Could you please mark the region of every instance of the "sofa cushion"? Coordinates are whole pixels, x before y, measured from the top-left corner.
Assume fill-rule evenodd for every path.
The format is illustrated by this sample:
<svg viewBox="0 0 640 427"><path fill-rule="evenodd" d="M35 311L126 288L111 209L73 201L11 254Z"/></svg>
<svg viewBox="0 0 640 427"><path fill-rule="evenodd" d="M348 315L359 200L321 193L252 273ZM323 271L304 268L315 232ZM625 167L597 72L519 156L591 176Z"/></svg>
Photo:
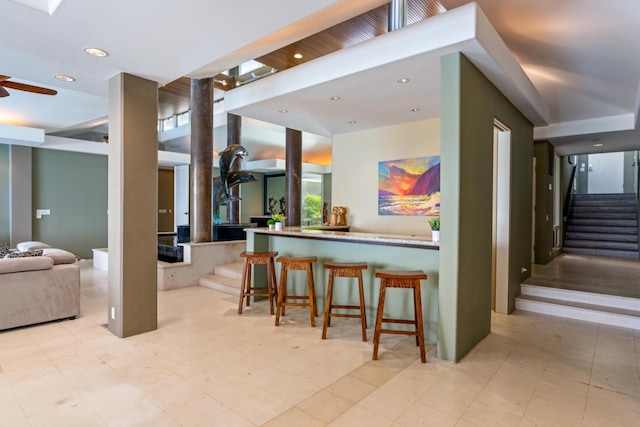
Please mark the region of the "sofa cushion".
<svg viewBox="0 0 640 427"><path fill-rule="evenodd" d="M43 252L42 248L37 250L27 251L22 251L10 252L6 255L5 256L6 259L15 258L36 257L42 256Z"/></svg>
<svg viewBox="0 0 640 427"><path fill-rule="evenodd" d="M75 254L65 250L56 248L46 248L42 249L42 256L53 258L54 265L63 264L71 264L75 263L77 259Z"/></svg>
<svg viewBox="0 0 640 427"><path fill-rule="evenodd" d="M0 243L0 258L3 258L10 250L10 245L7 243Z"/></svg>
<svg viewBox="0 0 640 427"><path fill-rule="evenodd" d="M27 242L22 242L17 244L16 249L19 251L30 251L38 249L48 248L51 246L47 244L42 242L36 241L25 241Z"/></svg>
<svg viewBox="0 0 640 427"><path fill-rule="evenodd" d="M28 271L49 269L53 267L53 259L46 257L28 257L24 258L20 258L4 259L0 260L0 274Z"/></svg>

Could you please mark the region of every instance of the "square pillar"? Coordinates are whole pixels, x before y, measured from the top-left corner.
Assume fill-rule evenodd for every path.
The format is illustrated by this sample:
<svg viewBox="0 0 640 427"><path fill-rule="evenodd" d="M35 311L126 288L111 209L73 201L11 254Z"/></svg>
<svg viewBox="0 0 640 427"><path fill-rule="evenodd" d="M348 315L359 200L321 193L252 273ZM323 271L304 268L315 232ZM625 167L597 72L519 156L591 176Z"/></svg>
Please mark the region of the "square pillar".
<svg viewBox="0 0 640 427"><path fill-rule="evenodd" d="M109 80L109 140L108 175L109 179L108 198L108 328L116 336L125 337L157 329L157 177L158 171L157 154L158 86L156 82L120 72Z"/></svg>

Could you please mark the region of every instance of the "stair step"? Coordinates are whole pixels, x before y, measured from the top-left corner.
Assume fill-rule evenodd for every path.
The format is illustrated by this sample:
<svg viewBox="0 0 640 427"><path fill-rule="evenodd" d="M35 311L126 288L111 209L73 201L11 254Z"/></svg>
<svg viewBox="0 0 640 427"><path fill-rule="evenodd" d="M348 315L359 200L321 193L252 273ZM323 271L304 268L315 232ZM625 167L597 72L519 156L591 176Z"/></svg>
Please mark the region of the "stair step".
<svg viewBox="0 0 640 427"><path fill-rule="evenodd" d="M635 329L640 328L640 311L635 310L631 310L582 302L567 301L559 299L528 295L521 295L516 298L516 309L533 312L564 317L586 321L595 322L620 327Z"/></svg>
<svg viewBox="0 0 640 427"><path fill-rule="evenodd" d="M627 251L623 250L603 249L579 248L573 247L563 247L563 252L568 253L608 257L618 258L633 259L639 259L638 251Z"/></svg>
<svg viewBox="0 0 640 427"><path fill-rule="evenodd" d="M638 251L638 242L621 242L617 241L597 240L584 240L564 239L564 247L579 248L604 249L612 249L632 251Z"/></svg>
<svg viewBox="0 0 640 427"><path fill-rule="evenodd" d="M243 261L242 261L238 262L220 265L215 267L214 272L216 275L231 278L237 279L239 282L242 278Z"/></svg>
<svg viewBox="0 0 640 427"><path fill-rule="evenodd" d="M218 275L216 274L212 274L210 275L206 275L199 278L199 285L222 292L238 296L240 295L241 279L236 279Z"/></svg>
<svg viewBox="0 0 640 427"><path fill-rule="evenodd" d="M609 204L598 206L595 205L591 206L572 206L572 213L583 212L599 212L622 213L622 212L629 213L638 213L634 202L628 206L624 205L613 206L607 205Z"/></svg>
<svg viewBox="0 0 640 427"><path fill-rule="evenodd" d="M595 199L597 200L602 199L613 200L617 199L628 200L636 200L635 193L603 193L601 194L573 194L572 197L573 200L591 200Z"/></svg>
<svg viewBox="0 0 640 427"><path fill-rule="evenodd" d="M628 207L637 205L635 200L575 200L571 202L573 207Z"/></svg>
<svg viewBox="0 0 640 427"><path fill-rule="evenodd" d="M525 283L521 284L521 295L549 298L559 300L580 303L590 304L640 312L640 299L636 298L597 293L558 288L557 285L562 285L562 281L552 280L547 281L540 278L536 278L536 284L529 284ZM548 282L548 286L544 285Z"/></svg>
<svg viewBox="0 0 640 427"><path fill-rule="evenodd" d="M567 225L567 232L575 232L598 233L625 234L637 235L637 226L629 227L604 226L590 225L576 225L569 222Z"/></svg>
<svg viewBox="0 0 640 427"><path fill-rule="evenodd" d="M601 233L579 232L575 232L567 231L565 235L565 240L602 240L607 241L630 242L638 242L637 233L620 234L618 233Z"/></svg>
<svg viewBox="0 0 640 427"><path fill-rule="evenodd" d="M619 220L615 219L584 219L574 218L570 220L572 225L582 225L605 226L632 227L637 227L637 220L629 220L623 219Z"/></svg>
<svg viewBox="0 0 640 427"><path fill-rule="evenodd" d="M636 220L637 216L636 212L604 212L599 210L587 211L576 211L572 212L571 216L571 220L580 219L607 219Z"/></svg>

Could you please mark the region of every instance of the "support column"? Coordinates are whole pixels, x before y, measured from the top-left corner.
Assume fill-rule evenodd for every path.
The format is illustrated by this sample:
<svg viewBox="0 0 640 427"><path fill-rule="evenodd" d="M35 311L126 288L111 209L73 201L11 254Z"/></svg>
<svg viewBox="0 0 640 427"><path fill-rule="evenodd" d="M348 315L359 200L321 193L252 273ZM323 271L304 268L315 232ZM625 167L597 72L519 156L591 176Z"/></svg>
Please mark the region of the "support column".
<svg viewBox="0 0 640 427"><path fill-rule="evenodd" d="M156 82L121 72L109 80L109 95L108 202L108 328L116 336L125 337L157 329L157 178L158 170L157 155L158 86Z"/></svg>
<svg viewBox="0 0 640 427"><path fill-rule="evenodd" d="M241 144L241 127L242 117L234 114L228 113L227 116L227 146L235 144ZM240 224L240 201L233 201L227 203L227 222L231 224ZM240 185L238 185L229 189L229 192L232 198L240 197ZM230 171L241 171L241 162L235 160L232 164Z"/></svg>
<svg viewBox="0 0 640 427"><path fill-rule="evenodd" d="M287 226L301 226L301 189L302 167L302 131L286 128L286 152L285 175L285 189L286 199L285 214L287 218L286 223Z"/></svg>
<svg viewBox="0 0 640 427"><path fill-rule="evenodd" d="M213 173L213 87L214 83L213 78L191 79L191 201L190 240L195 243L210 242L212 238L212 207Z"/></svg>

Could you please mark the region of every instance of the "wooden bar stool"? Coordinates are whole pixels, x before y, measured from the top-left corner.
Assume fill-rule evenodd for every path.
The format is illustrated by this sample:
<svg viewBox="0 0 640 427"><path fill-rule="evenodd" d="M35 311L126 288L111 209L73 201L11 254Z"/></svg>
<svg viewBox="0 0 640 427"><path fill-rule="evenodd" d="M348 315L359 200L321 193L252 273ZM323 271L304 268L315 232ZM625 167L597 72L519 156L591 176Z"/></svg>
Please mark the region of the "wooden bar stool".
<svg viewBox="0 0 640 427"><path fill-rule="evenodd" d="M287 306L309 306L311 326L315 328L315 316L317 316L317 305L313 272L313 264L318 259L314 256L310 257L280 257L275 260L281 264L281 269L276 311L275 326L279 326L280 316L285 314L285 310ZM308 295L287 295L287 272L293 270L307 271L307 277ZM288 300L304 300L301 302L291 302Z"/></svg>
<svg viewBox="0 0 640 427"><path fill-rule="evenodd" d="M361 320L362 334L363 341L367 341L366 334L366 314L365 310L362 271L368 268L367 262L352 263L342 262L324 262L324 268L330 270L328 281L327 295L325 303L325 310L323 326L322 339L326 339L327 329L330 325L331 317L359 318ZM358 278L359 297L360 305L336 305L332 303L334 277L353 278ZM359 310L359 314L344 314L331 312L332 308L340 309Z"/></svg>
<svg viewBox="0 0 640 427"><path fill-rule="evenodd" d="M274 262L274 258L279 254L276 252L242 252L240 255L244 260L238 310L238 314L242 314L243 304L243 300L246 296L246 305L250 307L250 296L261 296L269 298L270 309L270 313L274 315L274 299L276 299L277 289ZM266 287L258 287L252 286L252 265L266 265L267 271L267 283Z"/></svg>
<svg viewBox="0 0 640 427"><path fill-rule="evenodd" d="M420 354L422 363L426 363L426 359L423 326L421 297L420 284L420 280L426 280L428 276L422 271L395 271L378 269L375 273L375 278L381 278L380 291L374 336L374 341L373 360L377 360L380 337L380 333L408 335L412 335L416 336L416 343L420 348ZM386 288L396 288L413 289L414 309L414 320L383 318ZM410 331L386 329L382 329L382 323L390 323L411 324L416 326L416 331Z"/></svg>

